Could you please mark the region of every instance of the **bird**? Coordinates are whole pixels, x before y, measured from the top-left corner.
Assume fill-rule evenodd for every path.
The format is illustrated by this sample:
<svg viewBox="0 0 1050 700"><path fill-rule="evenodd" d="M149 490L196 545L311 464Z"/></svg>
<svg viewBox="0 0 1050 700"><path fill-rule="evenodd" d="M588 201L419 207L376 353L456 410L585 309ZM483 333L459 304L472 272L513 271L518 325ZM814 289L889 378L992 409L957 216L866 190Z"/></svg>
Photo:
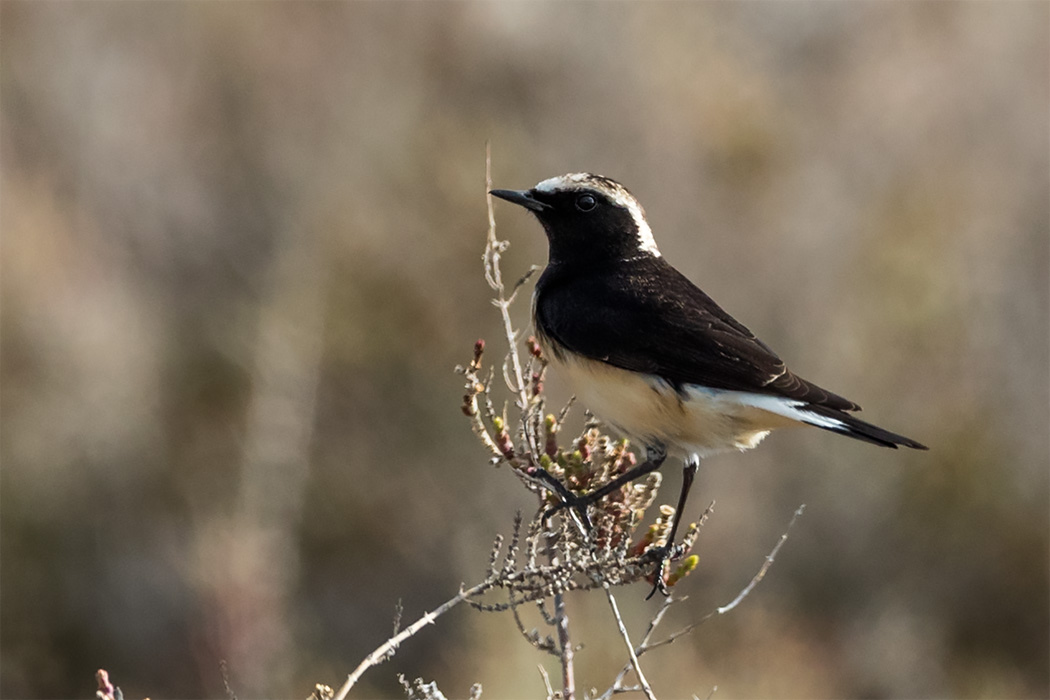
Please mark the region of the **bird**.
<svg viewBox="0 0 1050 700"><path fill-rule="evenodd" d="M489 194L525 208L541 223L548 241L548 262L534 289L532 313L537 337L555 370L566 376L577 397L595 415L645 447L645 460L607 485L580 497L560 487L561 507L585 508L625 484L660 468L669 454L683 462L683 481L668 542L672 544L701 460L718 453L755 448L772 430L797 425L812 426L883 447L927 450L925 445L855 417L861 406L792 373L778 355L662 257L641 204L621 183L593 173L571 173L543 180L528 190L492 189ZM673 544L659 552L654 589L667 593L662 582Z"/></svg>

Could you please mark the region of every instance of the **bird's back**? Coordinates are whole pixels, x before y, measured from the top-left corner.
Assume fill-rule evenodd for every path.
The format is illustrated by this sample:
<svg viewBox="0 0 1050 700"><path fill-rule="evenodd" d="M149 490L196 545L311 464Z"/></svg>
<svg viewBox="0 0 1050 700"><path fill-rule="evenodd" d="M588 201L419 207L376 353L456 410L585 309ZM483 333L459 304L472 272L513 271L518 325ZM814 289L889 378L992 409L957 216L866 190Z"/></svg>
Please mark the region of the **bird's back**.
<svg viewBox="0 0 1050 700"><path fill-rule="evenodd" d="M712 299L661 257L642 256L613 266L560 264L548 266L537 285L535 304L536 327L555 353L569 351L622 369L657 376L682 392L690 386L768 394L843 411L859 410L857 404L795 376L781 359L746 327L723 310Z"/></svg>

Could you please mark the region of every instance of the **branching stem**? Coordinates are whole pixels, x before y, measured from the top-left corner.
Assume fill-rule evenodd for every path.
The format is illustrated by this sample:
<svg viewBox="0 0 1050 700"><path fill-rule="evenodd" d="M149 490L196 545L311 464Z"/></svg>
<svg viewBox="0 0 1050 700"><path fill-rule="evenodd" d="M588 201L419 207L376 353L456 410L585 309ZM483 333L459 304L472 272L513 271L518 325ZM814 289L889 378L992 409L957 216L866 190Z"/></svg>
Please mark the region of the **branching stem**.
<svg viewBox="0 0 1050 700"><path fill-rule="evenodd" d="M500 312L509 346L510 369L514 372L511 378L505 370L504 375L509 388L518 395L518 407L523 410L529 406L528 393L518 349L518 339L509 312L510 305L520 285L516 285L510 299L506 298L504 285L502 281L499 262L501 254L507 248L507 243L497 239L492 195L487 193L492 189L491 170L491 146L486 143L486 197L489 227L486 247L484 255L486 279L493 290L497 293L497 298L493 302Z"/></svg>
<svg viewBox="0 0 1050 700"><path fill-rule="evenodd" d="M493 579L488 579L468 589L461 589L457 595L431 611L425 614L418 620L388 640L366 657L356 669L351 673L335 695L332 700L345 700L350 690L368 669L379 664L393 656L400 644L426 626L434 623L436 619L457 605L464 602L470 598L479 595L492 587L494 583Z"/></svg>

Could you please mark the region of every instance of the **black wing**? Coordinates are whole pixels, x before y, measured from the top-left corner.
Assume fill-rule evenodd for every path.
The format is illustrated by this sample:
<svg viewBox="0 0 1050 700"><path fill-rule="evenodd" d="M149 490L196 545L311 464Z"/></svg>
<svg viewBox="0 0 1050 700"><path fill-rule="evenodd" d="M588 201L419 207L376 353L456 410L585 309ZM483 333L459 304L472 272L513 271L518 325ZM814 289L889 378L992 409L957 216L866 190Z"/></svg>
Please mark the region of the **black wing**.
<svg viewBox="0 0 1050 700"><path fill-rule="evenodd" d="M647 257L619 263L614 269L549 266L537 285L535 311L537 330L549 338L554 346L625 369L657 375L678 387L693 383L714 388L772 394L839 411L859 410L859 405L795 376L774 352L663 259Z"/></svg>

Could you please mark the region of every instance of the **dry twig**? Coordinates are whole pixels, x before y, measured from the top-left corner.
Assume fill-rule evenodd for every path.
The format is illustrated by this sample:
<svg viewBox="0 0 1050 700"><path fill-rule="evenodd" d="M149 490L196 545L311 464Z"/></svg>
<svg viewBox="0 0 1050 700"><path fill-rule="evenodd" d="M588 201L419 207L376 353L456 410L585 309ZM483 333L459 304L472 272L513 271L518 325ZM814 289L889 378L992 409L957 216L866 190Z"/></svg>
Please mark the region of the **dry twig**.
<svg viewBox="0 0 1050 700"><path fill-rule="evenodd" d="M805 504L801 504L794 513L787 527L765 559L758 572L729 604L715 609L701 618L657 642L650 642L652 636L670 606L685 599L668 597L650 622L648 628L639 645L631 650L630 661L622 667L611 685L597 700L607 700L614 694L632 690L621 685L627 673L633 668L640 679L640 689L651 694L651 689L646 691L647 684L641 675L638 657L656 648L670 644L685 635L690 633L702 624L713 617L727 613L739 605L754 589L766 574L796 521L804 512ZM712 510L714 505L713 501L705 511L701 519L701 524ZM627 639L622 623L617 613L617 620L621 627L621 634ZM718 689L715 685L708 698Z"/></svg>
<svg viewBox="0 0 1050 700"><path fill-rule="evenodd" d="M642 690L648 700L656 700L651 687L643 672L634 648L619 611L615 598L610 590L606 585L605 592L621 635L625 642L627 647L630 663L634 670Z"/></svg>

